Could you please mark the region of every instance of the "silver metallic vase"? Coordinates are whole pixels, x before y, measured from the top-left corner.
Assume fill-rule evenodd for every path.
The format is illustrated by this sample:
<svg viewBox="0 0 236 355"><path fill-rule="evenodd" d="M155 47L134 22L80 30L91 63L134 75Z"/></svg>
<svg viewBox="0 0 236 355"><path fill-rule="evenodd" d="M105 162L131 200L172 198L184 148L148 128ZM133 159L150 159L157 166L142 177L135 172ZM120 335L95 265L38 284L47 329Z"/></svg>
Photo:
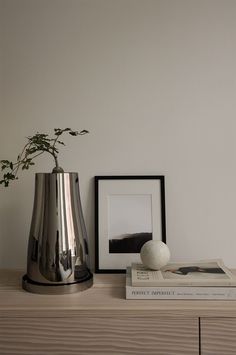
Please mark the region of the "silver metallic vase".
<svg viewBox="0 0 236 355"><path fill-rule="evenodd" d="M33 213L29 238L28 248L27 273L23 278L23 288L28 291L37 293L54 294L72 293L83 290L91 286L93 282L93 277L89 269L87 235L82 210L80 198L78 173L37 173L35 181L35 192Z"/></svg>

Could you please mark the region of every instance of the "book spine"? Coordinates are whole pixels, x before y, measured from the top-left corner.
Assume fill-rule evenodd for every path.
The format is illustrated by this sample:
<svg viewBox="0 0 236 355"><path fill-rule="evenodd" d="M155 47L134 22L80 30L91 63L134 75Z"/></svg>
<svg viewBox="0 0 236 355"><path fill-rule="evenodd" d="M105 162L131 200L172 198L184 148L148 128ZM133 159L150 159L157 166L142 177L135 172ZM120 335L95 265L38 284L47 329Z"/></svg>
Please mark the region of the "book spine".
<svg viewBox="0 0 236 355"><path fill-rule="evenodd" d="M221 288L230 287L236 287L236 280L234 281L211 280L203 281L193 281L189 279L184 282L178 280L170 281L165 281L159 280L161 281L144 281L146 282L132 280L132 286L137 287L187 287L191 286L192 287L208 287L206 286L213 287L217 287Z"/></svg>
<svg viewBox="0 0 236 355"><path fill-rule="evenodd" d="M228 287L236 287L236 281L220 281L216 280L198 281L191 281L190 279L184 282L183 282L175 280L174 282L164 281L152 282L154 281L147 282L137 281L139 282L133 281L132 282L132 286L137 287L165 287L190 287L188 286L195 287L208 287L206 286L223 288Z"/></svg>
<svg viewBox="0 0 236 355"><path fill-rule="evenodd" d="M142 287L126 286L126 299L154 299L158 300L163 299L182 299L209 300L236 300L236 287Z"/></svg>

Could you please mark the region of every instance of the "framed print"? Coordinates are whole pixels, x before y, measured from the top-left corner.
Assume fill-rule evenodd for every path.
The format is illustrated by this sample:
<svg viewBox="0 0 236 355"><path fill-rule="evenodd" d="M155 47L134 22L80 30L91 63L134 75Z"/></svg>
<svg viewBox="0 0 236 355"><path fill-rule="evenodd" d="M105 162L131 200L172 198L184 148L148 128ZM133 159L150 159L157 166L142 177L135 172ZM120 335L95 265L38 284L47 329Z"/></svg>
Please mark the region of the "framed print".
<svg viewBox="0 0 236 355"><path fill-rule="evenodd" d="M95 272L100 273L120 273L126 271L126 267L131 265L132 262L140 262L140 251L143 244L149 240L161 240L166 243L165 208L165 199L164 176L160 175L156 176L95 176Z"/></svg>

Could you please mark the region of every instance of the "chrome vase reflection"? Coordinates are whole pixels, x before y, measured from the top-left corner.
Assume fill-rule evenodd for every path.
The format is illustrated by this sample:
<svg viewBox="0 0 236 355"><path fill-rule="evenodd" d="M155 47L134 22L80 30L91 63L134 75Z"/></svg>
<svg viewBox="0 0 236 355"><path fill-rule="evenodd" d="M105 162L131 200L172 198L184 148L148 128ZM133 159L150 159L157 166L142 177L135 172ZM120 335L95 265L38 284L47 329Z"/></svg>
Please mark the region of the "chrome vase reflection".
<svg viewBox="0 0 236 355"><path fill-rule="evenodd" d="M33 213L28 246L27 273L23 278L23 288L28 291L37 293L54 294L72 293L83 290L91 286L93 282L93 276L89 269L88 246L87 235L82 211L79 188L79 179L77 173L37 173L35 181L35 193Z"/></svg>

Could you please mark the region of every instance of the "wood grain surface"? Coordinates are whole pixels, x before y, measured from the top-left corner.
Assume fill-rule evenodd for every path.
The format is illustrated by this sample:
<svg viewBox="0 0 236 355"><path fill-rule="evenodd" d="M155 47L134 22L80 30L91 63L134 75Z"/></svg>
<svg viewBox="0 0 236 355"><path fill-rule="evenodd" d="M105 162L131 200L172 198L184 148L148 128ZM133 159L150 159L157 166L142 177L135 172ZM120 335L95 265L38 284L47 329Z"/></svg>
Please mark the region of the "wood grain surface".
<svg viewBox="0 0 236 355"><path fill-rule="evenodd" d="M61 317L66 316L75 317L79 315L94 316L104 317L117 315L126 317L128 313L134 317L138 316L161 317L218 317L236 317L236 301L216 301L194 300L125 300L125 275L94 275L95 280L92 288L82 292L69 295L41 295L29 293L25 291L21 288L21 283L22 271L0 270L0 317L25 317L26 312L29 317Z"/></svg>
<svg viewBox="0 0 236 355"><path fill-rule="evenodd" d="M201 318L201 351L202 349L201 355L236 355L236 318Z"/></svg>
<svg viewBox="0 0 236 355"><path fill-rule="evenodd" d="M159 300L125 300L125 275L94 275L94 286L84 292L68 295L41 295L29 293L22 289L21 284L22 271L6 270L0 270L0 355L36 354L45 355L50 354L65 355L72 354L88 355L93 354L116 355L147 355L196 355L201 351L201 355L236 355L236 301ZM199 339L199 329L201 335Z"/></svg>
<svg viewBox="0 0 236 355"><path fill-rule="evenodd" d="M47 354L64 355L71 354L88 355L92 354L109 355L183 355L198 355L198 319L161 319L133 317L121 318L88 318L84 317L72 318L38 318L18 318L0 319L0 351L1 355L19 355L38 354L43 355Z"/></svg>

